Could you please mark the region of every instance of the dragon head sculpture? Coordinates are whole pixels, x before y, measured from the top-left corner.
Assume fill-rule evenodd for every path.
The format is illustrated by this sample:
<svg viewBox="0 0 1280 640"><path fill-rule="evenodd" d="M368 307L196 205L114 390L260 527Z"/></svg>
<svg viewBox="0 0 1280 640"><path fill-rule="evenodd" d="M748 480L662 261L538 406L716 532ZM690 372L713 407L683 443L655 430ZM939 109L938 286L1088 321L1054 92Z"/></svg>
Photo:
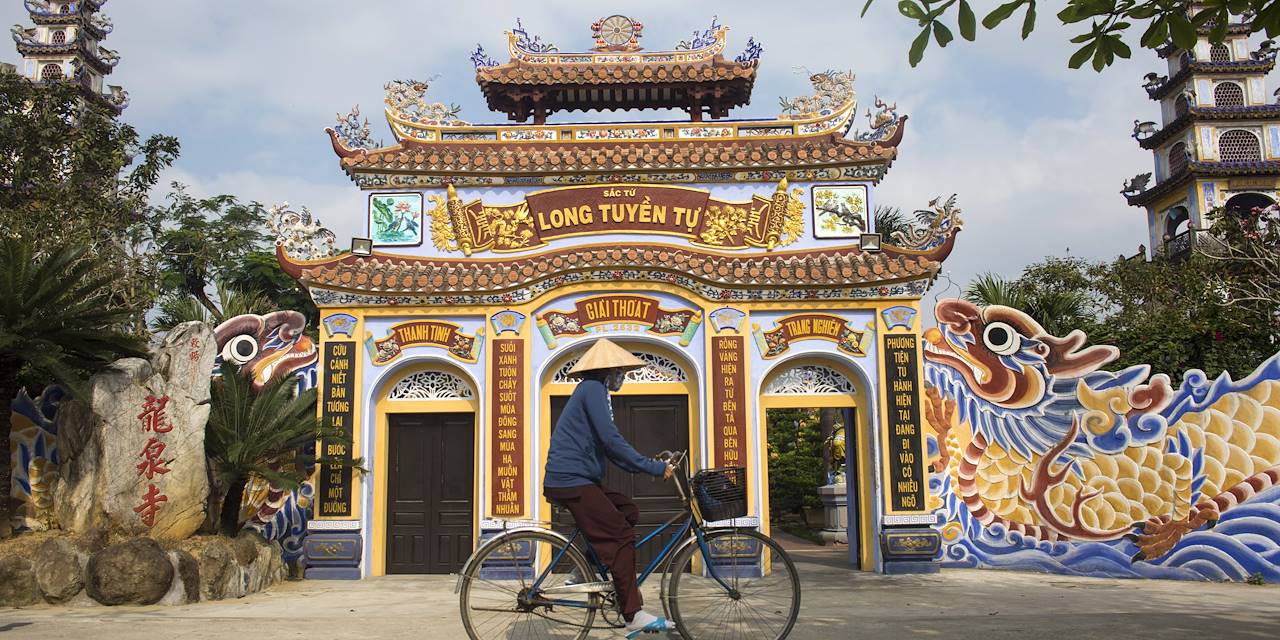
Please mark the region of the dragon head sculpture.
<svg viewBox="0 0 1280 640"><path fill-rule="evenodd" d="M303 333L307 318L301 313L294 311L278 311L264 315L246 314L229 319L214 329L219 351L219 362L231 362L252 376L254 388L260 388L270 382L291 374L295 374L318 362L318 351L314 342Z"/></svg>

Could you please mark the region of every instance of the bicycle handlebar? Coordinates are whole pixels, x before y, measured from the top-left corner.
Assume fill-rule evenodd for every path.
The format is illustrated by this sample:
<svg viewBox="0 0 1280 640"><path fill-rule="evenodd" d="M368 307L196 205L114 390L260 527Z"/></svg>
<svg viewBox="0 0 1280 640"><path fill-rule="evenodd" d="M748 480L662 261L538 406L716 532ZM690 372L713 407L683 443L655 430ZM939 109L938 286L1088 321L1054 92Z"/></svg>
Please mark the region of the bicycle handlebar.
<svg viewBox="0 0 1280 640"><path fill-rule="evenodd" d="M687 470L683 469L688 461L688 451L673 452L664 450L656 455L655 458L673 467L678 471L684 471L683 473L673 474L674 482L683 501L688 502L688 494L684 485L688 477Z"/></svg>

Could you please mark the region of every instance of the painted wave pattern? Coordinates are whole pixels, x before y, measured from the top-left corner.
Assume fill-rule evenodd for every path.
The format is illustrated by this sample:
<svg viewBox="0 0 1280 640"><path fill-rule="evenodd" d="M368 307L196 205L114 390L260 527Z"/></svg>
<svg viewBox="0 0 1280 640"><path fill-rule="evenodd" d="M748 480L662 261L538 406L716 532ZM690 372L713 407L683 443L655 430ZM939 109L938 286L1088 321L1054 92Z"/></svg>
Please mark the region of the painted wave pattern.
<svg viewBox="0 0 1280 640"><path fill-rule="evenodd" d="M1151 578L1217 581L1242 581L1258 575L1269 583L1280 582L1280 486L1272 487L1224 513L1215 526L1187 533L1166 555L1151 561L1131 561L1139 548L1129 539L1101 542L1043 542L1006 531L1002 525L995 524L985 527L969 514L968 510L950 489L950 478L936 475L931 482L933 494L945 497L939 525L944 535L943 567L1016 569L1084 576L1122 578Z"/></svg>

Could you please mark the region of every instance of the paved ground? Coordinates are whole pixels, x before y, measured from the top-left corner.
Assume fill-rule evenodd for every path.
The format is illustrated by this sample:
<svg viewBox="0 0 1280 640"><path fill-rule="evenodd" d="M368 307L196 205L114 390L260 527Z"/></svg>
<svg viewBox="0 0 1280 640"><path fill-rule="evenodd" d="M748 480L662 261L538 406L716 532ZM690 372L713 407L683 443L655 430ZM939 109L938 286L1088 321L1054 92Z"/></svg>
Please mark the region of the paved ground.
<svg viewBox="0 0 1280 640"><path fill-rule="evenodd" d="M1004 572L949 570L937 575L888 577L848 571L839 553L817 548L792 552L804 582L802 615L792 638L799 640L874 638L932 638L988 640L1039 638L1209 639L1226 638L1275 638L1280 636L1280 586L1082 579ZM437 640L464 638L451 578L442 576L380 578L358 582L290 582L269 592L237 600L175 607L107 608L94 606L0 610L0 640L71 638L98 640L153 638L426 638ZM622 638L621 634L599 631L592 638Z"/></svg>

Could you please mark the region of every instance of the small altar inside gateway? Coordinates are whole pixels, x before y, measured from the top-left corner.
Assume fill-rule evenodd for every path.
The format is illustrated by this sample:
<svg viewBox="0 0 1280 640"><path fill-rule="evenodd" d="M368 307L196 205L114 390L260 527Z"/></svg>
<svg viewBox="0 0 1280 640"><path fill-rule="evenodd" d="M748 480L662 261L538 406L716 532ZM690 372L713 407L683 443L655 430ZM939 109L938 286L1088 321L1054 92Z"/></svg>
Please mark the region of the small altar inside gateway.
<svg viewBox="0 0 1280 640"><path fill-rule="evenodd" d="M798 407L846 409L849 561L866 571L931 570L939 544L929 511L920 401L919 303L952 247L961 222L952 201L939 199L917 214L919 225L885 238L874 229L874 188L896 157L908 118L877 98L865 131L853 131L858 105L851 72L827 71L811 75L812 94L784 100L784 112L771 119L730 120L727 112L748 102L763 47L749 38L741 55L726 59L727 28L714 23L672 49L650 52L640 47L643 25L625 16L607 16L591 26L595 47L569 54L518 27L505 35L509 60L500 63L478 47L471 58L488 106L506 115L512 124L482 125L462 121L456 107L428 100L425 82L388 82L385 113L396 142L378 144L356 109L328 131L341 167L368 196L367 235L342 254L307 246L303 230L278 250L282 268L306 287L321 310L321 414L350 437L327 453L365 459L369 474L322 467L308 542L308 577L352 578L389 573L447 573L458 569L481 539L513 523L553 519L539 489L550 430L574 383L566 374L593 336L607 336L647 361L614 398L615 420L642 453L688 448L698 467L739 465L747 469L750 514L731 523L769 531L767 410ZM634 496L644 515L641 530L679 509L668 484L612 471L605 483ZM561 111L681 108L685 120L557 124L549 119Z"/></svg>

